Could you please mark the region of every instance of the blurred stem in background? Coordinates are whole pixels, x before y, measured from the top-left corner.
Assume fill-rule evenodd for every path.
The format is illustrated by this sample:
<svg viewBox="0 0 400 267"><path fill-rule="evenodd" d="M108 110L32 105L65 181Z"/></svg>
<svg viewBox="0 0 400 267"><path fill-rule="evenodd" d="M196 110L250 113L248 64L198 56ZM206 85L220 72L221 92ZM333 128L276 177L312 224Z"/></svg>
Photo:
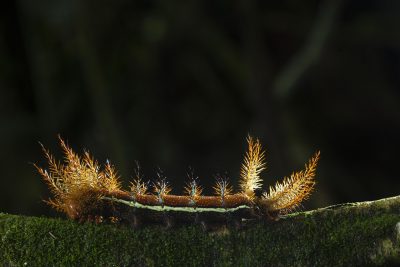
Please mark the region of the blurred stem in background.
<svg viewBox="0 0 400 267"><path fill-rule="evenodd" d="M301 48L292 58L288 63L277 75L273 83L271 92L279 107L287 107L275 113L280 115L280 128L286 139L282 144L286 144L284 151L287 151L293 161L298 166L302 160L303 155L309 153L308 151L312 150L301 138L300 133L304 132L303 127L296 121L295 116L289 112L287 106L289 106L288 100L294 93L297 88L299 81L306 75L311 66L317 64L321 55L322 51L331 36L340 14L342 0L324 0L319 8L319 12L316 17L314 24L305 42ZM317 196L325 198L322 201L330 203L333 200L325 186L320 184L318 187L319 194Z"/></svg>
<svg viewBox="0 0 400 267"><path fill-rule="evenodd" d="M292 58L289 62L277 76L274 82L272 91L278 100L283 101L293 95L293 93L299 80L305 75L312 65L317 63L321 55L322 50L331 36L334 27L337 23L338 16L340 15L340 9L342 4L342 0L324 0L320 7L313 26L304 44L298 52Z"/></svg>
<svg viewBox="0 0 400 267"><path fill-rule="evenodd" d="M298 87L298 83L306 75L309 68L318 62L322 50L332 33L335 23L340 13L342 1L325 0L320 5L314 24L301 48L275 76L271 74L270 59L265 51L269 51L263 47L266 41L263 37L262 23L258 20L263 16L257 14L260 10L253 1L241 2L239 8L243 13L245 20L245 27L243 27L243 38L246 42L244 47L251 75L249 75L247 88L249 88L247 96L254 103L258 103L254 106L256 115L253 122L253 128L261 135L275 141L269 144L269 148L279 160L274 168L279 167L281 174L288 164L299 166L303 156L312 150L301 137L302 127L296 122L296 118L290 110L290 105L289 101ZM330 202L329 193L322 186L318 188L320 195Z"/></svg>
<svg viewBox="0 0 400 267"><path fill-rule="evenodd" d="M100 134L104 138L103 142L107 145L107 150L110 151L110 158L118 164L118 170L124 177L128 176L127 160L124 147L126 146L124 138L121 132L120 127L117 123L117 119L113 113L111 105L111 99L112 89L107 80L107 76L104 71L104 65L100 63L96 52L96 48L91 41L88 17L85 14L89 13L90 8L86 7L84 2L76 1L77 5L77 18L75 27L77 38L77 49L83 69L82 70L86 84L84 86L87 91L88 95L89 104L92 110L93 115L99 128Z"/></svg>

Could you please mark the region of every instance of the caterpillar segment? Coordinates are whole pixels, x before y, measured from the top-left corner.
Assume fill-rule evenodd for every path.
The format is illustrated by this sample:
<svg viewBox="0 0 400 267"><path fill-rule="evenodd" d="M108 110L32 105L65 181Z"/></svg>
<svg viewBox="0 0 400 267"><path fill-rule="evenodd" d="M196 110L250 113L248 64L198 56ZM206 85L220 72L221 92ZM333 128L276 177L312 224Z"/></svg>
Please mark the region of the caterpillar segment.
<svg viewBox="0 0 400 267"><path fill-rule="evenodd" d="M217 224L232 224L236 226L240 225L243 219L254 219L267 220L289 212L298 207L310 196L315 186L315 175L320 153L316 153L305 166L304 170L292 173L260 196L255 195L255 191L262 188L261 172L266 168L264 151L259 140L247 136L248 149L245 154L240 173L240 191L235 194L227 179L219 177L214 187L215 195L208 196L202 194L203 189L192 173L188 175L190 179L184 189L185 195L170 195L172 189L164 176L159 172L159 179L150 188L149 183L143 181L143 177L139 172L139 166L137 166L136 176L130 185L130 190L123 190L117 173L112 165L108 161L103 168L85 151L82 157L77 154L59 137L60 144L64 154L64 161L60 164L42 145L42 148L49 165L48 170L34 165L47 184L52 194L52 198L45 201L51 206L61 212L66 214L69 218L80 221L92 221L96 223L107 222L115 222L129 224L136 228L148 224L164 224L167 228L177 224L188 224L193 223L200 224L206 228L210 225Z"/></svg>

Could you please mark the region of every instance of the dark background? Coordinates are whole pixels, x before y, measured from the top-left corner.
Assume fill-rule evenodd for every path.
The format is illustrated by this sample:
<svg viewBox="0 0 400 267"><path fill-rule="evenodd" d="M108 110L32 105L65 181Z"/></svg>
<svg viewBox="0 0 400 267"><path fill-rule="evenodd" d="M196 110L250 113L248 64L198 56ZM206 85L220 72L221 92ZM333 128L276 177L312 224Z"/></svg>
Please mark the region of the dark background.
<svg viewBox="0 0 400 267"><path fill-rule="evenodd" d="M203 1L128 1L34 1L9 1L0 10L0 212L42 215L52 212L41 200L49 197L49 192L31 163L45 164L38 140L60 158L57 134L61 134L75 150L88 149L101 163L110 158L127 184L134 171L134 160L139 160L146 178L153 180L157 166L161 167L174 187L173 193L181 194L188 167L192 166L209 193L216 173L227 173L236 186L247 133L260 138L267 150L268 170L262 174L266 188L294 170L299 170L316 150L321 150L321 160L318 169L316 191L304 207L308 209L343 202L371 200L399 194L400 80L400 1Z"/></svg>

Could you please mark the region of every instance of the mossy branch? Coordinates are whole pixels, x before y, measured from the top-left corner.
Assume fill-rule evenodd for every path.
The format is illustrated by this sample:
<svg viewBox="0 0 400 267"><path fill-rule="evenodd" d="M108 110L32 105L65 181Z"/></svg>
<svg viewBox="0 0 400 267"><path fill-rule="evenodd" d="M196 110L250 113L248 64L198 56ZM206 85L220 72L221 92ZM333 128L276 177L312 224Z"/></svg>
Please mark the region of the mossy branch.
<svg viewBox="0 0 400 267"><path fill-rule="evenodd" d="M366 266L400 264L400 196L369 202L342 204L312 211L295 213L273 222L247 222L245 228L239 231L229 228L223 231L207 233L197 226L182 227L166 230L159 226L151 226L136 230L123 226L109 225L98 225L90 223L80 224L70 220L30 217L5 214L0 214L0 265L23 266L153 266Z"/></svg>

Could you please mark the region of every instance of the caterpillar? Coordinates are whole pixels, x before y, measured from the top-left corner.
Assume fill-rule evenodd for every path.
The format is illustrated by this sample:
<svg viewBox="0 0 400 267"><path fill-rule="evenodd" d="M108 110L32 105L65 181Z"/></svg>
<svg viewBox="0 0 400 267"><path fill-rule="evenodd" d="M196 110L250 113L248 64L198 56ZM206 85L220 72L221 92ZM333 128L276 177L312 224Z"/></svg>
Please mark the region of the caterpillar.
<svg viewBox="0 0 400 267"><path fill-rule="evenodd" d="M198 223L204 226L208 224L227 224L234 222L236 226L246 219L266 220L279 218L282 214L286 214L300 206L302 202L308 198L314 189L316 168L320 155L319 150L310 159L303 170L293 173L259 196L257 192L261 190L262 186L261 172L266 169L265 153L258 139L248 136L247 141L248 147L241 166L239 192L234 193L233 189L226 178L218 178L214 187L215 195L207 196L202 194L203 189L199 184L198 179L191 175L190 180L186 185L184 195L171 195L171 188L164 175L159 174L159 179L151 186L143 180L138 168L134 179L130 184L130 190L122 190L120 179L113 165L108 160L103 167L85 150L82 156L75 153L59 135L60 145L64 154L64 159L62 163L58 162L41 143L41 147L49 164L48 171L34 164L39 173L47 184L53 197L44 201L58 211L64 213L70 218L81 222L92 221L97 223L104 222L114 222L125 223L137 228L141 225L153 223L166 225Z"/></svg>

